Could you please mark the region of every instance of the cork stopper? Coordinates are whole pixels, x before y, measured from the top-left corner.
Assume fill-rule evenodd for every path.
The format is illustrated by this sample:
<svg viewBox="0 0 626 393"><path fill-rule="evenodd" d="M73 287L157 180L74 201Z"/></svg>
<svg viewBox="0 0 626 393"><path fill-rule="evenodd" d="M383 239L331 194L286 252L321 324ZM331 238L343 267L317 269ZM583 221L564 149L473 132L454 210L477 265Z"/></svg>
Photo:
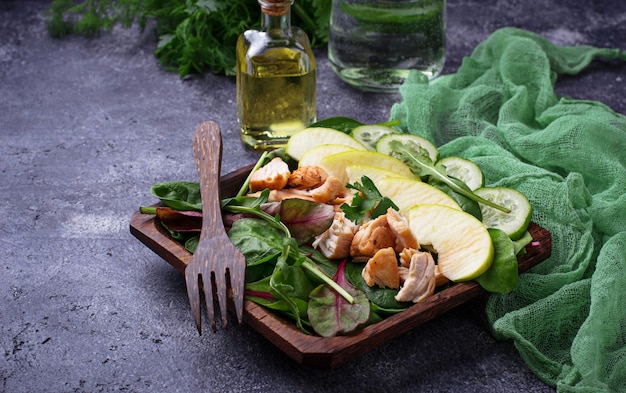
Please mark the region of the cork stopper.
<svg viewBox="0 0 626 393"><path fill-rule="evenodd" d="M290 7L294 0L258 0L259 4L261 5L261 9L263 13L271 16L280 16L288 14L290 10Z"/></svg>

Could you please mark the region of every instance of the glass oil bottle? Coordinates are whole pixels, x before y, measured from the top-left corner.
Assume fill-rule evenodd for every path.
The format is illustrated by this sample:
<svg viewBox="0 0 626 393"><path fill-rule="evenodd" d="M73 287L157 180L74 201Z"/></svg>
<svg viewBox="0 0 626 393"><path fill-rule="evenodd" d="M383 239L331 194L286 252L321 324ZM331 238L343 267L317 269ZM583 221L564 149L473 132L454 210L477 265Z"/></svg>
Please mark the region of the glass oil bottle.
<svg viewBox="0 0 626 393"><path fill-rule="evenodd" d="M237 62L236 74L238 119L240 124L242 141L252 149L269 150L284 146L291 135L316 121L316 62L306 33L299 28L291 26L291 6L294 0L258 0L261 7L263 19L260 30L248 30L239 37L236 48Z"/></svg>

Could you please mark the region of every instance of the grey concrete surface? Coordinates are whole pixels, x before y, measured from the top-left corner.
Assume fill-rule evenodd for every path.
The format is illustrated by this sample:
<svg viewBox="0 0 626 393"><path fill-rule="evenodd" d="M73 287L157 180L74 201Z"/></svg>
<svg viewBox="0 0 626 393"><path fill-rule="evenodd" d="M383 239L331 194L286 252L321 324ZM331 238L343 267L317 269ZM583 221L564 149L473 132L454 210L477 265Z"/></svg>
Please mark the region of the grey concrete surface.
<svg viewBox="0 0 626 393"><path fill-rule="evenodd" d="M96 39L78 37L56 40L48 36L43 13L50 1L0 1L0 294L0 392L336 392L554 392L530 372L511 342L497 342L490 334L483 314L484 298L480 298L414 330L340 368L329 371L301 368L248 326L238 326L199 336L191 318L183 277L129 233L128 220L139 206L153 202L148 188L157 181L196 179L190 137L201 120L215 119L224 130L224 174L255 160L258 154L244 150L239 140L235 112L235 80L210 74L182 79L160 68L153 55L156 43L151 31L117 29ZM624 1L540 0L448 0L448 59L444 73L455 72L464 56L498 27L516 26L543 34L558 44L584 44L623 48L626 41L626 6ZM368 123L386 120L397 95L365 94L347 87L333 74L323 51L317 51L319 66L319 119L344 114ZM626 113L624 64L598 62L580 75L563 78L557 84L558 91L576 98L602 101L620 113Z"/></svg>

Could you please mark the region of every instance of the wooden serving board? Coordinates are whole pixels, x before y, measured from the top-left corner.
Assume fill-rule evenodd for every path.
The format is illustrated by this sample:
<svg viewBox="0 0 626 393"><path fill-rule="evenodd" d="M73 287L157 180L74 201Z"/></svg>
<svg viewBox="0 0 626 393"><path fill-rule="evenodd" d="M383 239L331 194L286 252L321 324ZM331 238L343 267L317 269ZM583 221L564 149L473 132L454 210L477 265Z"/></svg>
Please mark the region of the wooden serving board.
<svg viewBox="0 0 626 393"><path fill-rule="evenodd" d="M248 300L244 300L244 322L257 331L299 364L326 369L336 367L349 361L466 302L486 292L477 283L471 281L456 284L405 310L367 327L351 335L326 338L305 334L295 328L293 324L268 310ZM145 215L138 212L133 215L130 222L130 232L149 248L182 273L191 259L191 254L185 250L183 245L170 237L152 215ZM526 253L518 258L519 272L524 272L550 256L551 252L551 235L547 230L531 222L529 231L534 241L526 247ZM223 196L235 195L253 166L249 166L222 177L220 181L221 192Z"/></svg>

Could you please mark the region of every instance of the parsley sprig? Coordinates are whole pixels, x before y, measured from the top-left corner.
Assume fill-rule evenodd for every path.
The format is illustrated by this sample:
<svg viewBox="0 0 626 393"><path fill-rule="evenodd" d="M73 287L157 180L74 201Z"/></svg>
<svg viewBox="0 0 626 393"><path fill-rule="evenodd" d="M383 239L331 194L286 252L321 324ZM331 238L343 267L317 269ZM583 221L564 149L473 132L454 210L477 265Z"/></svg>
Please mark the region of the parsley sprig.
<svg viewBox="0 0 626 393"><path fill-rule="evenodd" d="M386 213L390 207L398 211L398 208L391 199L382 196L370 178L366 176L361 176L361 183L356 182L346 187L360 191L354 195L351 204L344 203L340 206L346 217L348 219L357 224L361 223L368 214L371 218L375 218Z"/></svg>
<svg viewBox="0 0 626 393"><path fill-rule="evenodd" d="M260 27L261 13L257 0L53 0L46 12L48 29L53 37L62 37L72 34L94 36L109 31L116 26L128 28L137 23L142 31L153 21L158 40L155 56L166 68L178 72L182 78L191 73L201 73L209 71L215 74L235 75L235 49L238 36L246 30ZM329 21L331 0L300 0L292 7L292 25L302 27L307 33L314 47L320 47L328 41Z"/></svg>

